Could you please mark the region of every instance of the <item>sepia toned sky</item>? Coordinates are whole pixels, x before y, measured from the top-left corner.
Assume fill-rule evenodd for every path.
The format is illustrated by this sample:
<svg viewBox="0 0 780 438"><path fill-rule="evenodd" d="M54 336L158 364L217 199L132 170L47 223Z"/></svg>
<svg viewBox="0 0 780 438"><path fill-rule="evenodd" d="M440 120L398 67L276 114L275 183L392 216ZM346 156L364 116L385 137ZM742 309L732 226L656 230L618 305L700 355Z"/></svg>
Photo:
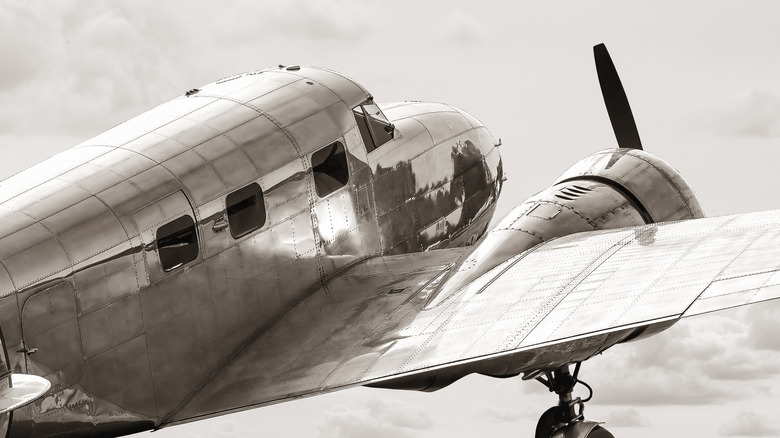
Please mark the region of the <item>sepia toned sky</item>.
<svg viewBox="0 0 780 438"><path fill-rule="evenodd" d="M367 87L378 102L408 99L447 102L472 113L501 138L507 180L497 216L548 185L571 164L597 150L615 146L592 61L592 45L606 42L629 96L645 149L670 162L688 179L708 216L780 208L780 26L780 3L772 1L557 2L312 0L270 1L77 1L39 2L0 0L0 176L7 176L197 86L237 73L282 64L318 65L341 71ZM596 390L585 416L602 421L618 436L780 436L775 404L780 392L780 303L771 303L689 319L649 340L619 346L585 363L580 376ZM541 413L557 401L537 382L472 376L433 394L359 388L156 431L153 437L290 436L334 438L530 436Z"/></svg>

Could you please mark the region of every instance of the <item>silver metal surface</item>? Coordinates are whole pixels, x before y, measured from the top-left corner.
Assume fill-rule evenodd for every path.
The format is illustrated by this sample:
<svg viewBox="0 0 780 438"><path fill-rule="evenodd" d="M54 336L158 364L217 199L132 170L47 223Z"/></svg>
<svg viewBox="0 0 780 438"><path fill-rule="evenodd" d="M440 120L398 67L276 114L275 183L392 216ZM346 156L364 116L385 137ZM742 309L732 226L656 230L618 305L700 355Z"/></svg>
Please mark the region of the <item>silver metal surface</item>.
<svg viewBox="0 0 780 438"><path fill-rule="evenodd" d="M575 165L553 185L517 207L485 236L505 179L497 142L479 121L459 109L439 103L401 102L378 105L388 122L384 145L365 147L372 137L359 129L352 109L373 102L369 93L354 82L330 70L293 66L234 75L180 96L0 183L0 327L6 355L5 371L40 376L52 384L42 397L20 408L14 394L0 394L0 405L14 407L10 436L120 435L355 385L434 390L474 371L497 376L557 367L585 359L621 341L661 331L682 316L778 297L778 212L664 224L654 222L702 217L694 194L674 169L645 151L600 151ZM243 202L227 201L250 185L259 189L252 202L266 217L250 219L260 225L243 235L231 232L231 221L243 216ZM339 183L318 192L323 177Z"/></svg>
<svg viewBox="0 0 780 438"><path fill-rule="evenodd" d="M351 80L328 70L303 67L257 71L226 78L167 102L3 182L0 186L0 319L12 370L42 375L53 385L43 398L16 412L10 434L24 436L78 434L90 427L112 435L157 426L185 406L204 384L262 331L281 320L290 309L341 272L364 259L390 252L401 253L432 247L473 243L484 231L497 200L500 159L485 128L469 115L442 104L396 103L388 121L396 124L395 139L368 154L351 109L370 99L369 93ZM251 183L259 184L266 216L262 228L235 239L228 230L227 195ZM336 141L345 145L348 170L347 185L325 196L318 196L312 173L311 154ZM196 257L169 268L161 263L158 233L162 226L186 215L195 223Z"/></svg>
<svg viewBox="0 0 780 438"><path fill-rule="evenodd" d="M208 416L213 412L275 402L304 394L375 382L381 386L400 387L412 376L456 370L461 375L473 372L492 374L528 372L544 367L551 368L588 357L627 338L636 328L657 325L665 327L682 316L690 306L712 298L705 292L731 278L752 278L765 289L750 289L751 296L760 297L761 290L775 290L780 257L758 257L764 247L777 246L780 211L573 234L549 242L515 256L457 291L452 297L433 309L418 311L434 288L427 286L455 270L468 269L462 262L470 249L453 249L372 259L345 272L290 311L283 320L265 330L186 405L173 420L178 421ZM751 254L753 242L768 242ZM311 325L322 328L316 334L305 330Z"/></svg>

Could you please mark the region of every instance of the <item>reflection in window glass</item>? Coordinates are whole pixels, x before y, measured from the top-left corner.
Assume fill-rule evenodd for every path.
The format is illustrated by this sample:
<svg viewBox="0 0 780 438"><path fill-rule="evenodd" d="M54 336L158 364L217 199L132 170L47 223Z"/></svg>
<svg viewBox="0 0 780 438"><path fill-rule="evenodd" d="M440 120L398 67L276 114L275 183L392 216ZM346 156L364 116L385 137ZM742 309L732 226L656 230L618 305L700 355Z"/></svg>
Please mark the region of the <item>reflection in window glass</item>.
<svg viewBox="0 0 780 438"><path fill-rule="evenodd" d="M363 104L364 114L368 116L368 120L375 142L375 147L377 148L389 141L393 139L393 127L378 107L372 100Z"/></svg>
<svg viewBox="0 0 780 438"><path fill-rule="evenodd" d="M348 183L349 175L345 150L343 144L338 141L316 152L312 156L312 168L316 191L319 197L324 197L344 186Z"/></svg>
<svg viewBox="0 0 780 438"><path fill-rule="evenodd" d="M353 112L364 144L367 152L370 152L376 148L375 144L372 138L367 124L366 119L359 107L357 107Z"/></svg>
<svg viewBox="0 0 780 438"><path fill-rule="evenodd" d="M195 225L193 220L188 214L161 226L157 231L157 246L162 267L165 272L170 271L178 267L195 259L198 254L198 246Z"/></svg>
<svg viewBox="0 0 780 438"><path fill-rule="evenodd" d="M372 101L368 101L363 104L353 109L353 112L367 151L370 152L394 138L394 127L387 119L376 104Z"/></svg>
<svg viewBox="0 0 780 438"><path fill-rule="evenodd" d="M264 225L266 218L266 214L262 190L256 182L227 195L226 200L227 213L230 230L231 235L235 238L239 238L251 232L260 228Z"/></svg>

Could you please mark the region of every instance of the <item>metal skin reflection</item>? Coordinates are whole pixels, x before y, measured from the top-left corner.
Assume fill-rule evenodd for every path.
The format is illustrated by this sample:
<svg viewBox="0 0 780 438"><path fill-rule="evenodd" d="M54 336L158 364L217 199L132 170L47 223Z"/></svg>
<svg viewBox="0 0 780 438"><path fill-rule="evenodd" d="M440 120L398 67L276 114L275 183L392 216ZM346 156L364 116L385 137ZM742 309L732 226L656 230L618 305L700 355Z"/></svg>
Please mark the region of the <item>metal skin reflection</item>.
<svg viewBox="0 0 780 438"><path fill-rule="evenodd" d="M117 436L356 385L435 391L470 373L506 376L557 368L585 359L620 342L646 337L673 324L671 317L644 324L641 318L613 330L554 342L558 323L542 334L530 331L548 314L553 302L539 292L525 296L489 289L503 283L487 273L506 272L526 253L546 242L574 233L703 217L701 209L686 182L667 164L643 150L618 149L596 153L571 167L550 187L520 205L488 232L504 178L497 142L479 121L459 109L438 103L406 102L379 104L394 138L376 147L357 124L353 109L374 99L364 88L340 74L322 69L293 66L236 75L191 91L0 183L0 325L12 372L46 377L52 388L31 404L2 415L10 436ZM252 184L260 186L265 214L258 229L232 237L226 197ZM312 154L341 142L348 171L346 185L318 192L312 166ZM176 264L176 242L159 247L158 231L183 216L192 217L198 250ZM656 230L638 230L619 241L652 246ZM518 350L530 333L542 347ZM539 283L558 281L555 273L539 274ZM595 322L586 315L576 322L582 327ZM160 257L160 251L173 251L172 262Z"/></svg>
<svg viewBox="0 0 780 438"><path fill-rule="evenodd" d="M192 91L12 177L1 184L0 231L0 322L13 371L45 376L53 388L33 404L14 411L9 436L72 436L119 435L157 427L174 419L208 381L261 331L339 272L369 257L472 243L485 232L500 191L500 158L490 133L473 117L446 105L405 102L380 106L397 129L395 139L368 154L351 110L371 97L362 87L334 72L310 68L257 71L228 78ZM196 219L199 249L196 259L168 271L161 266L154 233L162 225L185 214ZM219 222L226 219L225 195L253 183L261 185L267 216L263 228L235 240ZM311 153L337 140L347 148L349 179L344 187L322 198L315 193L311 172ZM234 407L213 405L212 412Z"/></svg>

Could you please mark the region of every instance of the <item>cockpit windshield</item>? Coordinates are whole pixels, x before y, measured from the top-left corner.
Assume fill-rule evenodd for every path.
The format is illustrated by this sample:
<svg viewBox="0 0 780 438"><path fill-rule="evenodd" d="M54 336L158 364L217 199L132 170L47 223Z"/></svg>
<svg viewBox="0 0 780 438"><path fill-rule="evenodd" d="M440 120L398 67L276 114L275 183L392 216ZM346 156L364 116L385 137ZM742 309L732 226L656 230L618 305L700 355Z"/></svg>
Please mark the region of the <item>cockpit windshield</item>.
<svg viewBox="0 0 780 438"><path fill-rule="evenodd" d="M387 142L393 139L395 127L389 121L372 99L369 100L354 108L353 112L367 150L369 152L381 146Z"/></svg>

